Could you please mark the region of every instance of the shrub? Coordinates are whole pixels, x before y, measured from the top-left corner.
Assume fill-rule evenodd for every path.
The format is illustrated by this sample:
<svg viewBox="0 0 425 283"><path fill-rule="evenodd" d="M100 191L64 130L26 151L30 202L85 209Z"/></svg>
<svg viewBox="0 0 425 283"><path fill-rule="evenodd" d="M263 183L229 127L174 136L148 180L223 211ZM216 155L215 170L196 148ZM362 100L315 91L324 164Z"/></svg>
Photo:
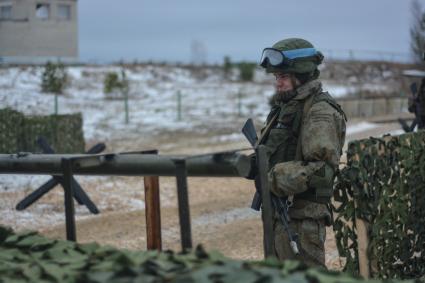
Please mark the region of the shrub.
<svg viewBox="0 0 425 283"><path fill-rule="evenodd" d="M245 62L242 62L238 64L238 68L240 72L240 74L239 76L241 81L252 81L254 76L254 72L256 65L257 64Z"/></svg>
<svg viewBox="0 0 425 283"><path fill-rule="evenodd" d="M64 89L66 86L68 80L67 73L65 67L62 63L56 63L47 62L42 76L41 88L43 92L47 93L62 94Z"/></svg>
<svg viewBox="0 0 425 283"><path fill-rule="evenodd" d="M110 94L114 93L119 92L124 95L128 93L129 87L129 83L124 70L121 71L121 76L116 72L108 72L105 77L104 82L104 93L106 94Z"/></svg>

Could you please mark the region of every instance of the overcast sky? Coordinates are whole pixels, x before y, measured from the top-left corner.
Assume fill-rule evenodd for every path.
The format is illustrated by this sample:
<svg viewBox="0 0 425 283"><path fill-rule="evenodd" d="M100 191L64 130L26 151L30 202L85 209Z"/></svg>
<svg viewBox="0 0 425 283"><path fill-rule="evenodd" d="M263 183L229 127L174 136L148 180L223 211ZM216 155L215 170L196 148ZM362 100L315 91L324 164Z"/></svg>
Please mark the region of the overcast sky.
<svg viewBox="0 0 425 283"><path fill-rule="evenodd" d="M196 53L210 62L222 62L225 55L231 56L232 61L246 60L258 61L263 47L269 47L278 40L289 37L301 37L307 39L328 56L348 56L348 50L354 50L353 56L391 56L387 53L373 53L377 51L394 53L391 57L407 59L409 52L409 28L411 21L410 0L272 0L216 0L212 1L196 0L113 0L79 0L79 36L80 58L85 61L95 60L101 62L108 62L121 59L189 62L193 59L192 45L196 44L203 52ZM425 8L425 0L420 0L421 4Z"/></svg>

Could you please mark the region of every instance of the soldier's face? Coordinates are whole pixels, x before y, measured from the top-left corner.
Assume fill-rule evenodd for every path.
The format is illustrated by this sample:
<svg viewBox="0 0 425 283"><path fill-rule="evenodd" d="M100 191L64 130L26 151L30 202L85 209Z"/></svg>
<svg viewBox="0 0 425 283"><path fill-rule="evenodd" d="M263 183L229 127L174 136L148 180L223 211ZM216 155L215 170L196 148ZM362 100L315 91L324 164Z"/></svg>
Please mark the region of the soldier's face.
<svg viewBox="0 0 425 283"><path fill-rule="evenodd" d="M283 92L291 91L295 88L294 81L294 80L291 74L277 73L275 73L276 80L275 87L276 85L276 90L278 93Z"/></svg>

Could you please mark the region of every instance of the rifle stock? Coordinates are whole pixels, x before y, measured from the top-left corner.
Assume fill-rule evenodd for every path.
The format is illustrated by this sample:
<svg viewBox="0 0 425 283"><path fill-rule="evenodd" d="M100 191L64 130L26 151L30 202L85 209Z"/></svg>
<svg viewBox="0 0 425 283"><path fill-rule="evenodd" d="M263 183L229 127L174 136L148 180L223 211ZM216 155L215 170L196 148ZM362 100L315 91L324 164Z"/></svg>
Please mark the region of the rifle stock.
<svg viewBox="0 0 425 283"><path fill-rule="evenodd" d="M245 123L242 129L242 132L251 145L255 151L256 156L258 156L258 154L257 143L258 139L253 121L250 117ZM259 211L261 207L262 201L261 195L260 194L259 189L261 186L261 180L258 179L258 173L256 179L255 177L256 191L252 200L251 207L253 209L257 211ZM257 162L258 164L258 159Z"/></svg>

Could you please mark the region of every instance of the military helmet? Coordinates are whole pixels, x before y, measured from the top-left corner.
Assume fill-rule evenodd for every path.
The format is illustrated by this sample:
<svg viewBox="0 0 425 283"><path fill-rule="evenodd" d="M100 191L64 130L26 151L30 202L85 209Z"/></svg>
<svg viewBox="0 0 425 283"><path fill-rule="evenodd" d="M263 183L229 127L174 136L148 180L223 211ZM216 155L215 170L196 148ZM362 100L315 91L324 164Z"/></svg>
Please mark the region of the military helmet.
<svg viewBox="0 0 425 283"><path fill-rule="evenodd" d="M267 72L272 73L279 72L299 74L309 74L318 73L317 66L320 65L324 57L321 52L316 50L310 42L306 40L298 38L289 38L277 42L270 48L265 48L260 61L260 65L265 68Z"/></svg>

